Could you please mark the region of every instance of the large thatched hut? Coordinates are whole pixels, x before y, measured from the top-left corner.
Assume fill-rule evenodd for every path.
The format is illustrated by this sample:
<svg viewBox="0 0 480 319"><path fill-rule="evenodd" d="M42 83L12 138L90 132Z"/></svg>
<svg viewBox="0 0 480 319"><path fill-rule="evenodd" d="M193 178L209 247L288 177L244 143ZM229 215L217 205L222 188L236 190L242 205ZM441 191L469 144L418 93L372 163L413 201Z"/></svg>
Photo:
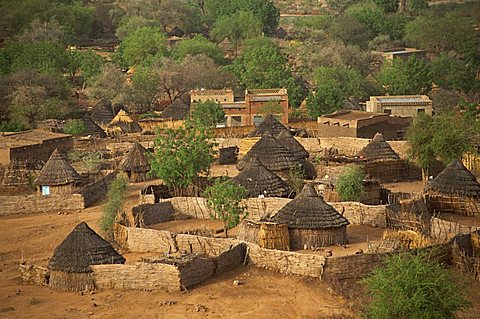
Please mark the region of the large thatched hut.
<svg viewBox="0 0 480 319"><path fill-rule="evenodd" d="M58 194L71 194L76 190L78 182L80 181L80 176L67 160L66 156L57 149L56 148L41 170L34 183L38 187L38 191L43 195Z"/></svg>
<svg viewBox="0 0 480 319"><path fill-rule="evenodd" d="M135 142L133 146L119 164L119 168L126 173L129 178L130 182L142 182L148 180L147 174L150 169L150 165L146 154L148 152L139 142Z"/></svg>
<svg viewBox="0 0 480 319"><path fill-rule="evenodd" d="M111 245L94 231L83 221L75 227L75 228L54 251L54 253L48 264L50 275L49 283L51 287L69 291L79 291L92 290L95 288L91 265L110 264L124 264L125 258L115 251Z"/></svg>
<svg viewBox="0 0 480 319"><path fill-rule="evenodd" d="M275 137L270 133L266 132L252 147L237 164L237 170L243 170L252 158L255 157L267 168L275 172L286 171L292 168L301 167L303 162L288 149L279 143Z"/></svg>
<svg viewBox="0 0 480 319"><path fill-rule="evenodd" d="M474 175L465 167L461 161L456 160L449 165L434 179L429 181L425 189L426 196L428 205L431 212L446 212L469 216L473 216L478 214L480 210L480 185Z"/></svg>
<svg viewBox="0 0 480 319"><path fill-rule="evenodd" d="M257 157L252 157L243 170L236 176L232 178L234 182L244 187L247 191L247 197L257 197L261 195L267 197L289 197L293 195L293 191L290 186L273 172L261 164Z"/></svg>
<svg viewBox="0 0 480 319"><path fill-rule="evenodd" d="M271 114L266 116L262 122L258 125L255 130L248 134L248 137L261 137L267 132L275 136L276 136L283 130L287 131L289 130L272 115Z"/></svg>
<svg viewBox="0 0 480 319"><path fill-rule="evenodd" d="M282 130L275 136L278 142L288 149L296 156L300 159L305 159L309 157L309 154L300 142L297 141L291 133L287 130Z"/></svg>
<svg viewBox="0 0 480 319"><path fill-rule="evenodd" d="M396 160L400 159L399 155L396 153L386 141L381 133L376 133L373 139L363 148L361 150L357 155L359 158L370 161L379 161Z"/></svg>
<svg viewBox="0 0 480 319"><path fill-rule="evenodd" d="M82 135L92 136L94 137L103 138L107 137L107 135L103 129L97 124L92 119L90 115L86 114L83 119L84 127L85 127L85 131Z"/></svg>
<svg viewBox="0 0 480 319"><path fill-rule="evenodd" d="M347 233L346 229L349 221L323 200L317 193L312 184L307 184L296 198L282 208L270 220L280 224L287 224L289 229L290 239L290 247L293 249L299 249L319 247L347 243Z"/></svg>
<svg viewBox="0 0 480 319"><path fill-rule="evenodd" d="M115 116L111 107L108 102L102 101L100 101L93 107L92 112L90 116L92 120L96 123L100 125L106 125L110 123L113 119Z"/></svg>
<svg viewBox="0 0 480 319"><path fill-rule="evenodd" d="M168 106L161 114L161 118L167 120L173 120L177 121L180 120L184 120L189 116L190 110L190 105L189 105L180 99L177 99Z"/></svg>

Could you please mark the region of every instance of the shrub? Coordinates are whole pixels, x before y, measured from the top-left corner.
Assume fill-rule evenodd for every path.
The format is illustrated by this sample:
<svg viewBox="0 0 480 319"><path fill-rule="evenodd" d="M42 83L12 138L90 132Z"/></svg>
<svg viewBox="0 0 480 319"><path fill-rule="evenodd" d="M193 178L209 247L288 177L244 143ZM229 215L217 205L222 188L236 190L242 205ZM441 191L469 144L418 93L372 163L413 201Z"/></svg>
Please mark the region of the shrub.
<svg viewBox="0 0 480 319"><path fill-rule="evenodd" d="M19 122L14 121L10 120L11 121L0 123L0 132L19 132L24 131L27 129L25 125Z"/></svg>
<svg viewBox="0 0 480 319"><path fill-rule="evenodd" d="M304 174L303 170L299 167L293 167L289 169L287 182L288 184L296 194L299 194L302 189L304 185L305 174Z"/></svg>
<svg viewBox="0 0 480 319"><path fill-rule="evenodd" d="M83 134L86 130L85 126L82 120L78 119L74 119L72 120L68 120L65 125L64 130L65 133L75 135Z"/></svg>
<svg viewBox="0 0 480 319"><path fill-rule="evenodd" d="M71 162L79 163L79 164L84 172L91 174L95 173L99 171L102 165L103 161L103 157L101 151L74 151L68 154Z"/></svg>
<svg viewBox="0 0 480 319"><path fill-rule="evenodd" d="M341 174L338 178L335 188L339 196L342 201L359 201L363 195L363 182L365 175L362 169L357 166L349 166L344 168Z"/></svg>
<svg viewBox="0 0 480 319"><path fill-rule="evenodd" d="M451 273L436 262L430 259L428 253L423 252L416 255L411 253L394 254L386 259L383 267L376 268L371 276L364 280L372 299L363 317L375 319L403 318L407 319L412 318L434 318L438 319L445 318L455 318L455 312L468 306L465 288L459 282L458 276L453 277Z"/></svg>
<svg viewBox="0 0 480 319"><path fill-rule="evenodd" d="M104 205L103 209L103 213L99 222L101 228L107 238L113 238L113 224L118 214L122 211L124 203L126 198L127 178L124 174L119 174L115 179L108 187L107 197L107 201Z"/></svg>

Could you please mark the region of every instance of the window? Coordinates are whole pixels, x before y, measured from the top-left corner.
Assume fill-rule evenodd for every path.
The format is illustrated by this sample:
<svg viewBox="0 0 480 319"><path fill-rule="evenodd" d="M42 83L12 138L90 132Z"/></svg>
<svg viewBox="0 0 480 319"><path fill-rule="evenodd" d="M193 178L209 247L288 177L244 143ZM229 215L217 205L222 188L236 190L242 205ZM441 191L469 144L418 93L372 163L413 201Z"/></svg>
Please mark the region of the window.
<svg viewBox="0 0 480 319"><path fill-rule="evenodd" d="M47 196L50 195L50 191L49 186L43 186L42 185L41 190L43 196Z"/></svg>
<svg viewBox="0 0 480 319"><path fill-rule="evenodd" d="M390 109L384 109L384 111L383 112L387 114L392 114L392 110Z"/></svg>
<svg viewBox="0 0 480 319"><path fill-rule="evenodd" d="M223 121L221 121L217 123L216 122L216 127L219 128L227 127L226 126L227 120L227 116L224 116L224 117Z"/></svg>
<svg viewBox="0 0 480 319"><path fill-rule="evenodd" d="M419 108L421 109L417 109L417 114L424 113L425 113L425 109L423 108Z"/></svg>
<svg viewBox="0 0 480 319"><path fill-rule="evenodd" d="M231 119L231 124L232 128L234 126L241 126L242 124L242 117L240 116L232 116Z"/></svg>

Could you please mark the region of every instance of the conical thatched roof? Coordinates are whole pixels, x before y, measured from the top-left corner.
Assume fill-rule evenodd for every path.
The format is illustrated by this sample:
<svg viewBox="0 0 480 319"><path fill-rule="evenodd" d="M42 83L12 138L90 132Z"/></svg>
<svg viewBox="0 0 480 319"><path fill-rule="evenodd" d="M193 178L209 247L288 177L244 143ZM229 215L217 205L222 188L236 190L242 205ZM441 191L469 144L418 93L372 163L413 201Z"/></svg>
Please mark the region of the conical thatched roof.
<svg viewBox="0 0 480 319"><path fill-rule="evenodd" d="M83 122L85 127L85 131L84 135L90 135L102 138L105 138L107 135L103 129L98 125L94 122L88 114L87 113L83 119Z"/></svg>
<svg viewBox="0 0 480 319"><path fill-rule="evenodd" d="M92 112L90 116L93 121L98 124L107 124L111 122L115 115L112 110L112 108L106 103L108 102L103 102L101 101L94 106Z"/></svg>
<svg viewBox="0 0 480 319"><path fill-rule="evenodd" d="M128 114L125 110L121 109L120 110L111 121L110 123L113 124L119 122L130 123L135 121L128 115Z"/></svg>
<svg viewBox="0 0 480 319"><path fill-rule="evenodd" d="M357 154L360 158L368 160L399 160L400 158L399 156L391 147L385 140L381 133L377 133L372 140Z"/></svg>
<svg viewBox="0 0 480 319"><path fill-rule="evenodd" d="M148 151L138 142L135 142L133 146L122 160L119 165L120 169L124 171L128 171L138 173L143 172L147 172L151 169L146 155Z"/></svg>
<svg viewBox="0 0 480 319"><path fill-rule="evenodd" d="M305 159L309 157L309 153L307 152L300 142L298 142L288 130L281 130L276 137L276 138L280 143L281 144L288 149L296 156L301 159Z"/></svg>
<svg viewBox="0 0 480 319"><path fill-rule="evenodd" d="M426 187L426 191L431 190L441 193L448 194L454 194L464 196L480 196L480 184L478 183L476 178L460 161L456 160L449 165L439 174L433 180L429 181Z"/></svg>
<svg viewBox="0 0 480 319"><path fill-rule="evenodd" d="M232 178L233 181L247 189L248 197L257 197L262 194L267 197L287 197L291 196L293 192L289 185L274 173L268 169L259 161L257 157L252 157L244 169L236 176Z"/></svg>
<svg viewBox="0 0 480 319"><path fill-rule="evenodd" d="M43 185L52 186L63 185L76 182L81 178L72 166L71 166L66 157L57 150L59 149L55 149L48 160L43 167L35 181L35 185Z"/></svg>
<svg viewBox="0 0 480 319"><path fill-rule="evenodd" d="M185 32L177 26L175 26L169 33L168 31L168 36L173 37L180 37L180 38L184 36L185 34Z"/></svg>
<svg viewBox="0 0 480 319"><path fill-rule="evenodd" d="M288 129L282 124L272 115L267 115L265 118L258 126L255 130L248 134L248 137L260 137L264 135L264 133L268 132L276 136L280 133L280 131L284 130L288 131Z"/></svg>
<svg viewBox="0 0 480 319"><path fill-rule="evenodd" d="M54 253L48 264L48 269L56 271L60 271L70 273L87 273L92 271L90 265L109 264L124 264L125 258L115 251L112 246L95 232L83 221L75 227L75 228L54 251Z"/></svg>
<svg viewBox="0 0 480 319"><path fill-rule="evenodd" d="M172 103L162 112L161 116L163 119L182 120L186 119L188 116L190 112L190 106L184 102L180 99L177 99Z"/></svg>
<svg viewBox="0 0 480 319"><path fill-rule="evenodd" d="M289 35L283 27L281 27L277 29L275 33L275 37L281 39L286 40L290 39Z"/></svg>
<svg viewBox="0 0 480 319"><path fill-rule="evenodd" d="M293 167L299 167L301 164L300 159L295 156L292 152L278 142L270 133L266 133L257 141L242 159L238 162L237 167L238 170L243 170L252 157L257 157L262 164L267 168L273 171L280 171L287 170Z"/></svg>
<svg viewBox="0 0 480 319"><path fill-rule="evenodd" d="M335 228L345 226L349 224L349 221L335 210L332 206L328 205L316 192L312 184L306 184L299 195L286 205L276 214L270 219L274 222L287 224L289 228L310 229L320 229Z"/></svg>

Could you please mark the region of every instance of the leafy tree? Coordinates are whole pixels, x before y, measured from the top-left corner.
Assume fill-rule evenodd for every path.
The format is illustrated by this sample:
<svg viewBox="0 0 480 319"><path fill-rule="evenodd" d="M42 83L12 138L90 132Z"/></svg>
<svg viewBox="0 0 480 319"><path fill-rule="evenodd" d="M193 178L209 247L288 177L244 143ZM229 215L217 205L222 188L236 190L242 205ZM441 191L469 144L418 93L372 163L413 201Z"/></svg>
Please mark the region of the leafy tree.
<svg viewBox="0 0 480 319"><path fill-rule="evenodd" d="M103 213L99 221L99 224L106 237L113 240L113 225L118 214L122 212L124 204L126 200L126 192L128 180L124 174L118 174L111 184L108 187L107 197L107 201L104 205L103 209Z"/></svg>
<svg viewBox="0 0 480 319"><path fill-rule="evenodd" d="M95 98L99 100L107 101L113 104L119 103L123 101L125 97L126 87L126 76L119 68L112 64L105 64L102 68L100 74L94 78L91 87L87 90L88 95Z"/></svg>
<svg viewBox="0 0 480 319"><path fill-rule="evenodd" d="M457 276L442 267L437 261L431 259L428 253L422 252L417 254L409 253L394 254L386 258L383 266L374 269L373 274L365 280L368 291L372 299L365 313L365 317L373 319L380 318L384 319L395 318L456 318L456 311L466 308L469 304L465 288Z"/></svg>
<svg viewBox="0 0 480 319"><path fill-rule="evenodd" d="M203 54L210 58L216 63L220 65L225 62L224 55L223 51L219 47L209 40L202 36L198 35L193 38L183 40L176 44L173 48L171 52L172 56L178 59L183 60L186 56L191 55L193 56Z"/></svg>
<svg viewBox="0 0 480 319"><path fill-rule="evenodd" d="M306 96L306 90L304 86L299 83L300 81L294 77L288 63L287 57L281 52L280 47L268 38L254 39L248 42L248 46L245 48L242 56L234 61L234 63L226 68L238 77L240 85L245 88L255 89L258 88L287 88L290 105L294 107L298 107Z"/></svg>
<svg viewBox="0 0 480 319"><path fill-rule="evenodd" d="M193 122L203 126L208 127L215 128L218 123L224 123L225 119L225 113L223 109L220 104L212 101L207 101L203 102L197 102L193 105L191 113L191 118Z"/></svg>
<svg viewBox="0 0 480 319"><path fill-rule="evenodd" d="M67 134L77 135L82 134L84 133L86 129L83 121L79 119L73 119L67 121L64 128L64 132Z"/></svg>
<svg viewBox="0 0 480 319"><path fill-rule="evenodd" d="M428 0L410 0L408 3L408 11L413 14L416 15L418 15L424 12L429 7L428 2Z"/></svg>
<svg viewBox="0 0 480 319"><path fill-rule="evenodd" d="M335 187L335 189L339 196L342 201L360 201L363 196L364 192L363 180L365 179L365 174L363 170L358 166L352 165L353 166L348 166L343 169L341 174L338 178Z"/></svg>
<svg viewBox="0 0 480 319"><path fill-rule="evenodd" d="M72 76L75 76L77 72L80 72L85 82L89 84L94 81L97 76L101 73L104 62L103 58L92 50L87 50L85 51L73 51L71 54L72 62L70 67Z"/></svg>
<svg viewBox="0 0 480 319"><path fill-rule="evenodd" d="M192 186L200 174L207 174L214 159L214 144L212 141L213 134L212 130L188 121L184 126L176 129L168 128L159 130L155 140L154 149L155 151L151 158L151 168L150 173L156 177L162 179L167 186L172 189L175 196L181 196L188 192L188 188Z"/></svg>
<svg viewBox="0 0 480 319"><path fill-rule="evenodd" d="M225 237L228 237L228 230L236 226L240 223L241 219L246 217L246 212L245 207L241 205L241 200L246 197L246 189L230 180L222 181L218 178L213 185L210 186L205 190L204 195L207 199L207 206L213 210L216 214L211 214L211 218L214 219L218 218L224 221L224 227Z"/></svg>
<svg viewBox="0 0 480 319"><path fill-rule="evenodd" d="M16 37L20 42L35 42L42 41L63 42L64 38L64 34L63 27L54 19L52 18L48 21L42 21L38 19L34 19L26 29L24 29L23 33Z"/></svg>
<svg viewBox="0 0 480 319"><path fill-rule="evenodd" d="M19 132L27 130L27 127L21 123L10 120L11 121L4 122L0 122L0 132Z"/></svg>
<svg viewBox="0 0 480 319"><path fill-rule="evenodd" d="M448 89L463 93L467 93L473 91L478 91L480 88L480 82L477 78L477 69L470 63L462 61L453 56L443 53L442 53L433 60L431 64L432 77L437 85L444 89Z"/></svg>
<svg viewBox="0 0 480 319"><path fill-rule="evenodd" d="M129 34L141 28L148 27L157 27L160 25L157 21L145 18L146 17L135 15L128 15L123 17L120 21L118 26L115 32L116 37L121 40L122 40Z"/></svg>
<svg viewBox="0 0 480 319"><path fill-rule="evenodd" d="M327 32L336 38L340 39L345 45L357 45L365 48L365 45L372 37L370 30L362 23L356 18L350 15L345 14L337 17L334 19L332 25L328 28Z"/></svg>
<svg viewBox="0 0 480 319"><path fill-rule="evenodd" d="M275 32L278 26L280 15L279 9L275 6L273 2L268 0L205 0L204 8L206 13L207 20L212 25L218 20L225 16L231 16L236 15L241 11L247 11L252 13L261 23L261 30L267 35L273 35Z"/></svg>
<svg viewBox="0 0 480 319"><path fill-rule="evenodd" d="M388 94L393 95L425 94L431 91L432 80L430 68L424 60L411 57L406 62L400 61L396 61L391 65L384 67L376 78L379 83L385 90Z"/></svg>
<svg viewBox="0 0 480 319"><path fill-rule="evenodd" d="M399 1L397 0L373 0L376 5L381 8L382 8L385 13L393 13L397 11L399 6Z"/></svg>
<svg viewBox="0 0 480 319"><path fill-rule="evenodd" d="M49 6L50 10L45 15L40 17L44 20L54 17L59 23L61 25L64 32L64 41L68 44L80 44L85 40L92 38L93 34L93 28L94 16L93 16L95 9L91 7L86 7L72 1L73 2L57 5Z"/></svg>
<svg viewBox="0 0 480 319"><path fill-rule="evenodd" d="M142 27L132 32L124 38L119 49L119 54L122 62L123 62L128 66L132 66L149 58L157 55L161 56L165 56L167 52L167 42L163 30L157 27Z"/></svg>
<svg viewBox="0 0 480 319"><path fill-rule="evenodd" d="M338 88L342 93L344 100L352 96L359 98L366 98L366 93L363 84L365 81L360 72L352 68L336 67L320 67L315 70L315 82L318 84L324 84L325 86L329 85Z"/></svg>
<svg viewBox="0 0 480 319"><path fill-rule="evenodd" d="M244 39L256 37L260 34L261 28L260 23L251 12L241 11L234 15L220 17L215 23L211 31L211 36L219 42L226 38L233 44L234 52L234 56L237 56L239 42Z"/></svg>
<svg viewBox="0 0 480 319"><path fill-rule="evenodd" d="M100 169L102 164L102 153L99 151L74 151L68 154L68 156L70 161L79 164L83 171L87 172L89 174L93 174L97 173Z"/></svg>
<svg viewBox="0 0 480 319"><path fill-rule="evenodd" d="M268 102L259 108L258 112L259 114L268 115L274 115L281 114L283 113L283 109L281 105L277 102L271 101L273 102Z"/></svg>
<svg viewBox="0 0 480 319"><path fill-rule="evenodd" d="M308 96L306 102L308 113L310 117L315 119L320 116L324 114L328 114L337 111L341 109L343 100L343 93L340 89L335 86L329 85L329 83L320 83L317 87L315 92L311 92Z"/></svg>

